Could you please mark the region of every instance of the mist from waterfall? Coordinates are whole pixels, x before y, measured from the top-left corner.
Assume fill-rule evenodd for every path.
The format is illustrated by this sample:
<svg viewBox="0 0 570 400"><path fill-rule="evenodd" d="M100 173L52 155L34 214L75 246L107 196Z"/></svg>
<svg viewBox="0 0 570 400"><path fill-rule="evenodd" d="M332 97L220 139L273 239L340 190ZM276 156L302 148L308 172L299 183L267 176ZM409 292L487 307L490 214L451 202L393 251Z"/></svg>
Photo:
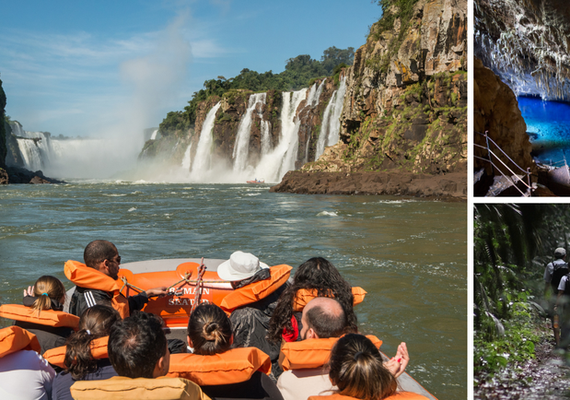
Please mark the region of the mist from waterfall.
<svg viewBox="0 0 570 400"><path fill-rule="evenodd" d="M122 146L110 139L57 139L44 132L25 132L17 122L13 127L26 168L33 170L41 169L47 176L66 179L83 178L105 179L111 177L135 180L210 183L238 183L256 179L272 183L279 182L288 171L296 169L298 161L307 162L310 139L299 149L300 114L305 115L318 107L325 85L323 81L302 90L281 93L281 107L279 119L280 128L278 132L272 132L272 124L266 119L267 93L255 93L250 95L247 101L247 107L238 124L234 143L230 145L231 158L224 158L217 148L214 132L216 117L223 103L218 101L208 112L199 133L187 138L172 136L170 144L160 150L160 156L155 159L155 153L146 148L137 169L133 170L123 166L125 174L116 175L118 166L113 157L106 157L110 151L120 150ZM343 77L339 88L333 95L324 112L321 132L317 146L317 155L321 154L324 147L338 141L339 119L346 82ZM160 131L154 130L148 134L151 140L162 140ZM256 137L252 138L252 131L256 131Z"/></svg>
<svg viewBox="0 0 570 400"><path fill-rule="evenodd" d="M340 82L339 89L334 91L323 115L323 120L317 144L315 159L316 160L323 154L325 147L334 145L339 141L340 125L340 116L342 112L344 98L346 91L346 78L344 75Z"/></svg>

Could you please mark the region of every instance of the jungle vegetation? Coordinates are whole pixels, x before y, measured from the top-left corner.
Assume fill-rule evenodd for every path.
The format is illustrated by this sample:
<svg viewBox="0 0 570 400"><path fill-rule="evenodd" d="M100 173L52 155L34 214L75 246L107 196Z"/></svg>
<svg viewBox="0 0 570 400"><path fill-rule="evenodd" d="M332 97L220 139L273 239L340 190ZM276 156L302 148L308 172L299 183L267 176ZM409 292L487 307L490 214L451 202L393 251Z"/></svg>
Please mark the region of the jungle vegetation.
<svg viewBox="0 0 570 400"><path fill-rule="evenodd" d="M195 93L183 111L177 111L169 112L162 122L159 127L161 134L165 136L176 131L186 130L194 126L196 115L196 110L199 103L214 95L220 97L225 93L234 89L244 89L256 92L264 92L269 90L286 91L291 91L310 86L315 79L337 75L343 67L351 65L354 59L354 48L340 49L333 46L324 51L320 61L313 59L308 55L301 55L287 60L284 72L275 74L271 71L260 73L244 68L237 77L227 79L222 76L204 82L204 88Z"/></svg>
<svg viewBox="0 0 570 400"><path fill-rule="evenodd" d="M552 261L555 248L562 247L568 249L568 227L570 223L570 205L566 204L479 204L474 207L474 360L475 385L505 368L516 369L523 362L535 356L535 345L542 339L537 328L546 324L547 301L544 297L544 284L543 277L546 264ZM548 339L554 341L551 333Z"/></svg>

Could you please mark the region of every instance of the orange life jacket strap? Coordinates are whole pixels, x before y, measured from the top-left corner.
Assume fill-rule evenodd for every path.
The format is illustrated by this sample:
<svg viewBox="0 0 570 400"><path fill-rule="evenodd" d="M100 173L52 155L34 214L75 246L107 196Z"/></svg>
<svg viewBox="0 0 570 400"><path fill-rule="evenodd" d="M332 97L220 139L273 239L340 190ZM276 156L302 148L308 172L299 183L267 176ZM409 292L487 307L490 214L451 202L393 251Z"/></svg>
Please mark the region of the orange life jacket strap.
<svg viewBox="0 0 570 400"><path fill-rule="evenodd" d="M89 267L82 263L70 260L64 264L64 272L67 278L77 286L84 288L104 291L110 293L112 297L112 305L114 309L118 311L122 318L127 318L130 314L127 298L122 295L120 291L122 284L121 280L114 280L110 277L99 271ZM130 271L128 270L122 270L127 275Z"/></svg>
<svg viewBox="0 0 570 400"><path fill-rule="evenodd" d="M339 338L327 338L323 339L318 338L292 342L288 342L282 345L279 361L284 371L290 370L316 368L319 368L327 363L329 359L331 351ZM382 345L382 341L372 335L365 336L370 339L374 345L378 348Z"/></svg>
<svg viewBox="0 0 570 400"><path fill-rule="evenodd" d="M265 298L274 292L284 284L289 278L292 268L292 267L285 264L281 265L270 267L270 271L271 277L237 289L225 296L220 305L221 308L228 314L238 308Z"/></svg>
<svg viewBox="0 0 570 400"><path fill-rule="evenodd" d="M295 297L293 301L293 311L297 312L301 312L304 308L308 302L317 297L318 297L318 289L301 289L297 291L297 292ZM353 305L356 305L362 302L367 292L360 287L352 287L353 301ZM335 297L331 295L325 297Z"/></svg>
<svg viewBox="0 0 570 400"><path fill-rule="evenodd" d="M69 260L64 264L64 272L67 278L77 286L84 288L91 289L102 290L108 292L114 292L120 290L122 282L113 280L112 278L97 270L77 261Z"/></svg>
<svg viewBox="0 0 570 400"><path fill-rule="evenodd" d="M239 348L231 349L223 353L212 355L202 355L182 353L183 354L172 354L170 358L170 366L167 376L172 377L179 377L188 379L196 383L201 386L206 385L223 385L248 381L256 371L268 374L271 370L271 361L268 355L256 348L251 347L249 348Z"/></svg>
<svg viewBox="0 0 570 400"><path fill-rule="evenodd" d="M49 309L40 311L38 316L38 311L24 305L10 304L5 304L0 306L0 317L18 321L27 322L54 327L68 327L77 330L79 322L79 317L62 311L58 311Z"/></svg>
<svg viewBox="0 0 570 400"><path fill-rule="evenodd" d="M33 350L39 353L41 351L41 347L36 336L30 332L17 326L11 326L6 328L0 329L0 358L21 350Z"/></svg>
<svg viewBox="0 0 570 400"><path fill-rule="evenodd" d="M59 347L53 348L44 352L43 357L51 364L57 366L61 368L66 368L65 363L64 364L67 346L61 346ZM93 340L90 345L91 349L91 356L95 359L101 359L108 358L108 336L104 336Z"/></svg>

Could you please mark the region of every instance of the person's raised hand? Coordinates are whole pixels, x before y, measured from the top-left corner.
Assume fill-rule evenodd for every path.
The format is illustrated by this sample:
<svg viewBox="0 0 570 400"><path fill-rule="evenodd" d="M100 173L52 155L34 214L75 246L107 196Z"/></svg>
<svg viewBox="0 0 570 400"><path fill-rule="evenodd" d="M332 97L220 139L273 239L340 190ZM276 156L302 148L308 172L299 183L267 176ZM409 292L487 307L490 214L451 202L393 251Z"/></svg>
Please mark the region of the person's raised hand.
<svg viewBox="0 0 570 400"><path fill-rule="evenodd" d="M34 295L34 286L28 286L28 288L23 290L23 295L24 297L29 296L33 297Z"/></svg>
<svg viewBox="0 0 570 400"><path fill-rule="evenodd" d="M396 355L388 361L384 363L384 366L391 372L393 376L397 378L404 372L409 362L409 356L405 342L402 342L398 347Z"/></svg>

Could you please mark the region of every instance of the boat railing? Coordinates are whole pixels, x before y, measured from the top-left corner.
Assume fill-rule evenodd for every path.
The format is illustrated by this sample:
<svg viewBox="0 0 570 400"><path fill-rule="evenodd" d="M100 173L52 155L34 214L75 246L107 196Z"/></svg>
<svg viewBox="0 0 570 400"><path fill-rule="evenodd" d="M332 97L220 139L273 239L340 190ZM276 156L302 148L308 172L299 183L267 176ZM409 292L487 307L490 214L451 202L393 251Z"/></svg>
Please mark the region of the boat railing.
<svg viewBox="0 0 570 400"><path fill-rule="evenodd" d="M527 197L530 196L533 190L531 182L531 175L530 168L524 169L518 165L515 161L510 158L508 154L499 147L488 135L488 131L484 131L486 133L476 132L475 133L485 137L486 146L474 143L474 147L486 150L487 154L487 158L474 155L474 158L490 163L493 171L498 171L505 179L509 180L512 184L523 197ZM510 167L491 149L491 145L511 163L514 169ZM519 182L528 189L524 192L517 186ZM516 173L513 169L517 170L521 172ZM522 173L523 179L518 175ZM506 173L507 170L509 174Z"/></svg>

